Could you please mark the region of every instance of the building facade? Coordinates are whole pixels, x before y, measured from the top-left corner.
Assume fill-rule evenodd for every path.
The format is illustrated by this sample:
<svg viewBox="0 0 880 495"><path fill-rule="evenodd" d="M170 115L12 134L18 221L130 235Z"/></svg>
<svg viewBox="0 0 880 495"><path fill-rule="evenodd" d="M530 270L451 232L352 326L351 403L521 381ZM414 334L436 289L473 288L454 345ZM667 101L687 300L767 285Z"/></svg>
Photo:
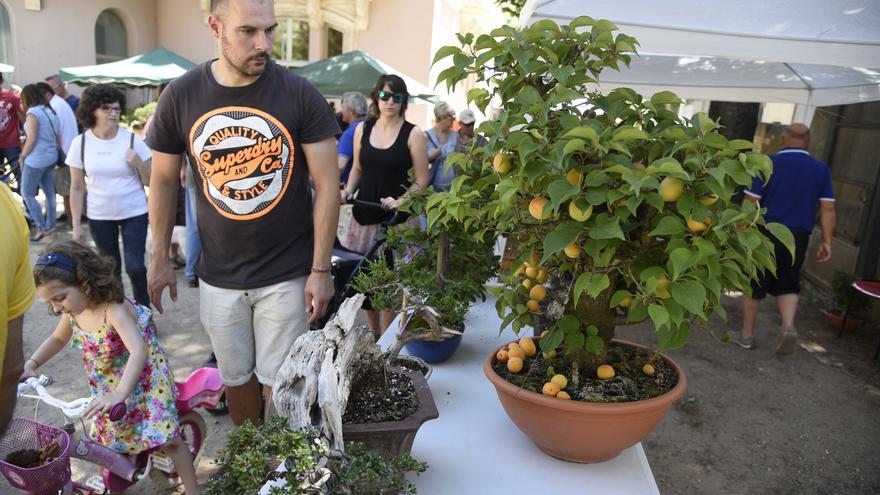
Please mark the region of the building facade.
<svg viewBox="0 0 880 495"><path fill-rule="evenodd" d="M3 75L9 82L21 85L41 80L58 69L114 61L163 47L197 63L216 57L215 44L206 22L211 0L0 0L0 62L15 66L15 72ZM505 19L491 0L276 0L275 9L279 24L272 56L282 65L294 67L356 49L362 50L433 89L440 68L431 68L433 53L442 46L456 42L455 33L464 31L484 33L502 24ZM460 88L450 95L440 86L436 93L458 109L464 108L466 88ZM431 112L427 105L415 105L408 118L419 125L429 125Z"/></svg>

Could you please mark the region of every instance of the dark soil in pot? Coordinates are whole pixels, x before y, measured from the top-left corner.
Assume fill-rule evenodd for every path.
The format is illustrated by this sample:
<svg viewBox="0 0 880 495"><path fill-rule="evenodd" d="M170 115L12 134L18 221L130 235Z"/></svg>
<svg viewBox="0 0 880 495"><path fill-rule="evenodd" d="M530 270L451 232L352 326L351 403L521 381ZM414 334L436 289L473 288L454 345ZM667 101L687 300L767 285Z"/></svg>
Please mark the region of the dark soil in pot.
<svg viewBox="0 0 880 495"><path fill-rule="evenodd" d="M538 355L526 359L524 369L517 374L508 370L506 364L496 361L493 365L493 370L508 382L541 395L543 386L555 373L564 374L569 381L568 386L564 389L573 399L588 402L620 403L637 401L659 396L671 390L678 382L676 371L664 361L658 354L627 346L611 343L608 348L605 363L609 364L615 369L615 377L605 380L600 379L588 371L580 370L579 383L576 387L572 379L572 372L566 364L563 358L545 359ZM643 368L645 364L650 364L655 370L651 376L644 373Z"/></svg>
<svg viewBox="0 0 880 495"><path fill-rule="evenodd" d="M414 414L418 408L418 401L414 384L411 379L402 374L384 370L380 364L360 374L358 380L353 384L342 420L344 424L376 423L401 420Z"/></svg>
<svg viewBox="0 0 880 495"><path fill-rule="evenodd" d="M399 367L407 371L417 372L423 375L427 375L429 368L418 361L404 357L398 357L391 361L390 365L395 367Z"/></svg>

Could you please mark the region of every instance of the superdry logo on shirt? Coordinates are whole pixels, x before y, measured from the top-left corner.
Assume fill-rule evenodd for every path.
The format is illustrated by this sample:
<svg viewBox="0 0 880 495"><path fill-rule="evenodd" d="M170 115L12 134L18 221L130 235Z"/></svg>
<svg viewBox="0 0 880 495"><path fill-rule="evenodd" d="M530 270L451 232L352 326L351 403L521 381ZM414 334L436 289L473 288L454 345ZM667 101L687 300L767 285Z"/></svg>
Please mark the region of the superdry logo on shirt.
<svg viewBox="0 0 880 495"><path fill-rule="evenodd" d="M205 196L220 214L235 220L246 220L260 217L272 210L282 198L292 178L294 147L289 133L274 117L256 109L244 107L224 107L207 113L197 120L190 133L191 148L197 164L196 168L201 177Z"/></svg>

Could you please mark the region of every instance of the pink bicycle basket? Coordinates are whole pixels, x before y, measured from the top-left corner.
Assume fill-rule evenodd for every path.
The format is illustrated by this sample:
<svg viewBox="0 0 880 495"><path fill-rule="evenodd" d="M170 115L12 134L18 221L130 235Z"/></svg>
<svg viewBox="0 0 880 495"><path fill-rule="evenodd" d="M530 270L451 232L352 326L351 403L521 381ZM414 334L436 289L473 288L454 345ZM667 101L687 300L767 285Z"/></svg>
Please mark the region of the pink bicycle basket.
<svg viewBox="0 0 880 495"><path fill-rule="evenodd" d="M0 440L0 471L13 487L28 491L33 494L55 494L69 483L71 478L71 473L68 450L70 441L69 435L63 430L53 426L43 424L24 418L13 418L9 424L8 428ZM10 453L26 449L38 450L55 440L62 451L58 457L43 465L33 468L23 468L4 461Z"/></svg>

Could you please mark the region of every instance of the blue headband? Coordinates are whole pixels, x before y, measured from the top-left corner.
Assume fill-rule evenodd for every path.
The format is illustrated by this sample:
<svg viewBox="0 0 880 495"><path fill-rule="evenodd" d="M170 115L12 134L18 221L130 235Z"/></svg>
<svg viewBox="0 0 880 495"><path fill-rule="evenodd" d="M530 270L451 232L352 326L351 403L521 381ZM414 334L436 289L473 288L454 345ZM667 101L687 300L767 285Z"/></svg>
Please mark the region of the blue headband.
<svg viewBox="0 0 880 495"><path fill-rule="evenodd" d="M76 274L77 270L77 263L70 257L62 253L48 252L39 256L35 263L35 266L43 265L52 266Z"/></svg>

